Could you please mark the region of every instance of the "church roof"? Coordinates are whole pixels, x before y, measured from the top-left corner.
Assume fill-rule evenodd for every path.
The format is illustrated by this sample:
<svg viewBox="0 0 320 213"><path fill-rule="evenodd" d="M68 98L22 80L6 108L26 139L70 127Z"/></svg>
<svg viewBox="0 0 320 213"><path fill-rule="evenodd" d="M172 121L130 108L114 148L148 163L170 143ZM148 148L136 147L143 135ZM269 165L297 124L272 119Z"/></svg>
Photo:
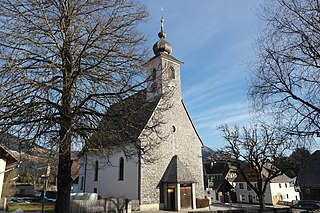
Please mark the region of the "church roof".
<svg viewBox="0 0 320 213"><path fill-rule="evenodd" d="M158 103L159 99L152 102L146 100L146 94L145 90L143 90L123 100L118 102L111 106L108 109L105 117L100 124L99 132L96 132L92 137L88 145L88 149L97 149L102 148L108 146L121 147L128 144L134 144L137 142L138 138L151 116Z"/></svg>
<svg viewBox="0 0 320 213"><path fill-rule="evenodd" d="M175 156L173 156L161 180L162 182L169 183L196 183L197 181L192 174L186 167L183 163L178 157L176 154Z"/></svg>
<svg viewBox="0 0 320 213"><path fill-rule="evenodd" d="M143 90L123 100L118 102L111 106L109 108L104 119L100 123L101 127L98 132L95 132L92 136L86 148L90 150L95 150L107 147L109 148L113 146L113 148L120 147L118 148L123 148L124 145L132 144L133 145L138 145L138 138L145 127L148 121L151 117L160 99L159 98L153 101L146 101L146 92L147 91ZM181 101L184 109L198 138L203 146L203 143L200 137L182 100Z"/></svg>
<svg viewBox="0 0 320 213"><path fill-rule="evenodd" d="M320 187L320 168L319 164L320 160L320 150L316 150L311 156L310 159L301 166L298 173L297 178L298 183L301 188L314 188L319 189Z"/></svg>

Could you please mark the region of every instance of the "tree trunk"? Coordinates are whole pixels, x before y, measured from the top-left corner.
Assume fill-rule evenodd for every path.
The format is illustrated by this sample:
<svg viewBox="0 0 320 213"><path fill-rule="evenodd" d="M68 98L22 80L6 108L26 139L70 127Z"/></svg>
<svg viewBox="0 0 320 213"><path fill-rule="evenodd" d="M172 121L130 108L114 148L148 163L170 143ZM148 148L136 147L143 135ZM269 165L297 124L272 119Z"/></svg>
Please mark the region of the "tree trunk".
<svg viewBox="0 0 320 213"><path fill-rule="evenodd" d="M263 195L258 195L259 200L260 212L264 212L266 210L265 201L264 195L262 194Z"/></svg>
<svg viewBox="0 0 320 213"><path fill-rule="evenodd" d="M62 62L63 83L62 100L62 106L60 116L60 135L59 154L58 177L58 188L57 199L55 207L55 213L70 213L70 196L72 180L71 175L71 168L72 164L71 157L72 129L72 104L73 70L72 63L73 61L71 47L71 42L72 38L70 30L71 22L70 14L71 6L71 1L67 1L66 11L64 11L64 18L63 25L65 36L65 40L63 45L61 54Z"/></svg>
<svg viewBox="0 0 320 213"><path fill-rule="evenodd" d="M71 167L72 163L71 158L71 135L70 133L66 133L64 138L62 140L60 145L59 154L58 178L58 183L57 190L58 188L57 197L55 208L55 213L69 213L70 211L70 196L72 180L71 175Z"/></svg>

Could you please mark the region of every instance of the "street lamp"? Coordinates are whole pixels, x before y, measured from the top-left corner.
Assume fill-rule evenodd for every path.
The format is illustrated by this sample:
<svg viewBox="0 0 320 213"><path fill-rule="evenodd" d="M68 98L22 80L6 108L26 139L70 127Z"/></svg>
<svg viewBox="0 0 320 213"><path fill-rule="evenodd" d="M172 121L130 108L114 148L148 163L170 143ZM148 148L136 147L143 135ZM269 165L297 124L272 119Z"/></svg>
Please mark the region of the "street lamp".
<svg viewBox="0 0 320 213"><path fill-rule="evenodd" d="M50 164L49 166L48 164L46 173L45 175L41 175L41 179L45 180L44 181L43 190L43 199L42 206L42 210L41 212L43 213L44 212L44 208L46 193L47 183L50 173Z"/></svg>

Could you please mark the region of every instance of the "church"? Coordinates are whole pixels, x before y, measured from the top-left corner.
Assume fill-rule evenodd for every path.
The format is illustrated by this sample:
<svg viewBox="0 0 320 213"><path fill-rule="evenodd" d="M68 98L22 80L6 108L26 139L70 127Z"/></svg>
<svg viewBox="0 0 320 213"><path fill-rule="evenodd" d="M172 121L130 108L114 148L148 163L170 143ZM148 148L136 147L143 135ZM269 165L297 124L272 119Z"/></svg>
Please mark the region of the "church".
<svg viewBox="0 0 320 213"><path fill-rule="evenodd" d="M180 68L182 62L171 55L172 47L170 43L165 40L166 36L164 29L164 19L161 18L161 29L158 35L159 39L153 46L154 56L145 64L148 75L147 88L111 106L107 113L107 117L102 121L102 125L106 128L101 132L102 136L90 139L95 141L96 145L85 152L80 159L81 165L79 176L79 185L80 192L94 192L103 197L124 197L139 203L140 210L173 210L178 211L186 209L196 209L196 198L203 198L203 172L201 148L203 144L183 102L181 91ZM104 148L109 151L104 152Z"/></svg>

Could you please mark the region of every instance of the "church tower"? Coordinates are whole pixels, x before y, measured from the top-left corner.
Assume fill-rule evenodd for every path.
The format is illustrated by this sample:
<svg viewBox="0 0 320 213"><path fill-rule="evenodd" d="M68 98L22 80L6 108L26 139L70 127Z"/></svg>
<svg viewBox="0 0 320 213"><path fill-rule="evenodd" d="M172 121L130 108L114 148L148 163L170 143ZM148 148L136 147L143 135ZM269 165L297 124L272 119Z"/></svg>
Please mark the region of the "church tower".
<svg viewBox="0 0 320 213"><path fill-rule="evenodd" d="M172 51L172 47L170 43L165 40L166 34L164 31L164 19L162 16L161 23L161 28L158 34L159 39L153 46L153 51L155 56L149 60L146 64L148 71L147 96L147 100L152 100L163 95L167 94L174 98L178 100L182 100L181 93L180 66L183 62L180 61L170 55Z"/></svg>

